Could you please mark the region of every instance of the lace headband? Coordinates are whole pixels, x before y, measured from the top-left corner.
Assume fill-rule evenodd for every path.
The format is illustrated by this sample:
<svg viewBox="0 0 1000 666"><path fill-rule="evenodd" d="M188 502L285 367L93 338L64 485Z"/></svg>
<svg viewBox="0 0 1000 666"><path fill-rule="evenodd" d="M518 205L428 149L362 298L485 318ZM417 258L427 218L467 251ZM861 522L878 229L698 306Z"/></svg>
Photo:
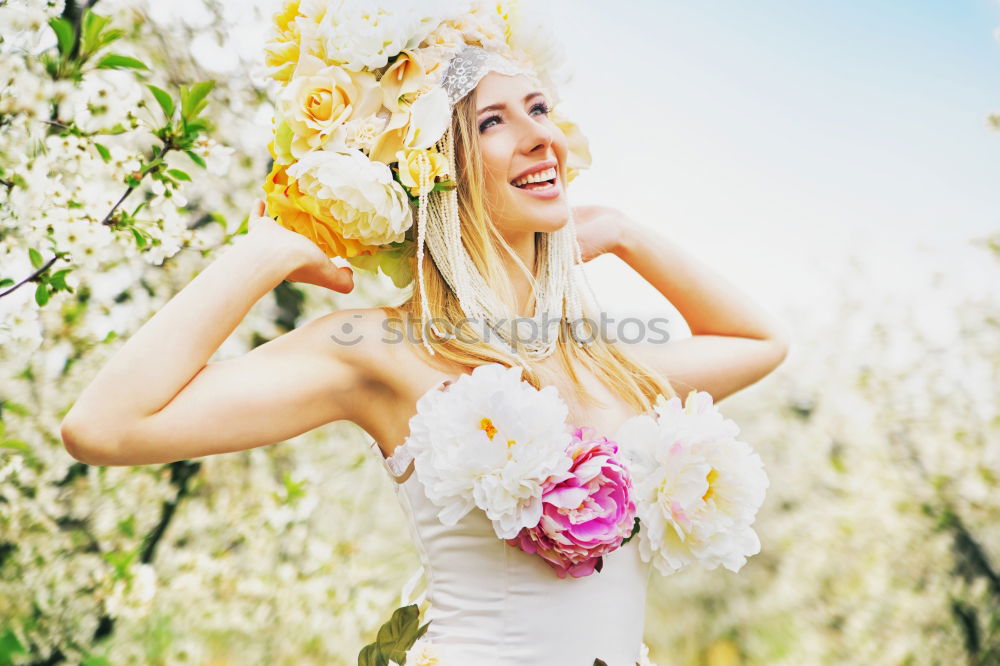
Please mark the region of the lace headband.
<svg viewBox="0 0 1000 666"><path fill-rule="evenodd" d="M531 67L480 47L466 46L453 57L442 80L441 85L447 93L450 105L454 107L461 99L476 87L483 77L491 71L510 76L524 75L541 88L541 83Z"/></svg>

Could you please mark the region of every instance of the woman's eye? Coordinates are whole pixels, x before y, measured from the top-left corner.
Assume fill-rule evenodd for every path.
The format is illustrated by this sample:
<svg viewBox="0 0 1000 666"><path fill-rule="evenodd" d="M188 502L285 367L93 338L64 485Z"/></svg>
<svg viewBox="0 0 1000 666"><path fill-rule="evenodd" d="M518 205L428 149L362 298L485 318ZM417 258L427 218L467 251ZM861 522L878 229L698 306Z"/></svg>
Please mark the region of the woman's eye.
<svg viewBox="0 0 1000 666"><path fill-rule="evenodd" d="M482 121L479 126L479 131L482 132L492 126L491 121L500 122L500 115L493 115ZM546 102L539 102L532 106L531 111L537 111L543 115L549 114L550 109Z"/></svg>
<svg viewBox="0 0 1000 666"><path fill-rule="evenodd" d="M479 128L480 132L484 131L486 129L491 126L489 121L499 120L499 116L494 115L487 118L480 124Z"/></svg>

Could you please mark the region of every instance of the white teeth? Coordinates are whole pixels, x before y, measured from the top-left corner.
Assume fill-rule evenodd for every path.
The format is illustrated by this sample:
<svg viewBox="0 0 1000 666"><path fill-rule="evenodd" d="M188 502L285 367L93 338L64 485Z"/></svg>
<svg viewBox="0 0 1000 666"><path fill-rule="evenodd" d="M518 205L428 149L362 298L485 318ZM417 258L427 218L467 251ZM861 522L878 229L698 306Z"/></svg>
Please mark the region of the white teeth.
<svg viewBox="0 0 1000 666"><path fill-rule="evenodd" d="M552 179L556 177L556 170L553 166L547 169L530 175L512 182L512 185L519 186L531 183L536 183Z"/></svg>

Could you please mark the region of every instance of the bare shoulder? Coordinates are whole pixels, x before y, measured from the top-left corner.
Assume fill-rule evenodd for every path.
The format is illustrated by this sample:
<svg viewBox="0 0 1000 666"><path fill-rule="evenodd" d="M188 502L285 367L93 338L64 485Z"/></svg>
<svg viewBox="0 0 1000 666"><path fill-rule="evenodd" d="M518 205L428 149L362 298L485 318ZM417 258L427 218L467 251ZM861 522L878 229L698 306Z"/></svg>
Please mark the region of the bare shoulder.
<svg viewBox="0 0 1000 666"><path fill-rule="evenodd" d="M380 307L366 308L348 308L319 316L296 329L300 334L304 344L308 345L311 351L327 358L331 357L353 368L362 375L361 380L373 381L378 379L396 351L389 343L391 338L388 332L389 314Z"/></svg>

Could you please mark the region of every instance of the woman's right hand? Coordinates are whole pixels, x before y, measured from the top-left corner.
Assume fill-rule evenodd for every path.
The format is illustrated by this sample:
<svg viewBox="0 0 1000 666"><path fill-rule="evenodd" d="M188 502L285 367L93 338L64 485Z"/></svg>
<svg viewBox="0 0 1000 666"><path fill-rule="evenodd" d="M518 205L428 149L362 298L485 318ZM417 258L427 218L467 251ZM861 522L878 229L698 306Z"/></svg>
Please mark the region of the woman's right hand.
<svg viewBox="0 0 1000 666"><path fill-rule="evenodd" d="M296 268L285 277L286 281L312 284L343 293L348 293L354 289L353 272L350 267L337 267L314 242L305 236L285 228L269 217L265 215L265 203L261 200L256 200L251 210L246 240L272 249L283 248L296 257Z"/></svg>

